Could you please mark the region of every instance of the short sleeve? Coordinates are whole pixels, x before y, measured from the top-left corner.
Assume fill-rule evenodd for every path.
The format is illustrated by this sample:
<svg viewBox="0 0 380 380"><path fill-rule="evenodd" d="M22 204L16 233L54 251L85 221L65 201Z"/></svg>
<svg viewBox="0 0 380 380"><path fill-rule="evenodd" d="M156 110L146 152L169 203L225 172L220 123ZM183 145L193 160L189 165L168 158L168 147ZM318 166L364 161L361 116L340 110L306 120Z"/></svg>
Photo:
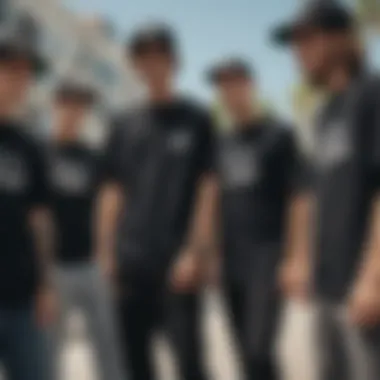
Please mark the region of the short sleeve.
<svg viewBox="0 0 380 380"><path fill-rule="evenodd" d="M117 122L113 122L110 126L110 131L106 141L105 147L102 156L100 160L100 176L101 182L106 181L114 181L118 182L121 181L120 165L123 139L122 132L122 125Z"/></svg>
<svg viewBox="0 0 380 380"><path fill-rule="evenodd" d="M370 125L371 132L369 141L370 147L370 157L371 179L372 183L376 190L380 190L380 80L375 83L374 90L371 94L372 102L373 107L372 107L368 117L370 118L367 121Z"/></svg>
<svg viewBox="0 0 380 380"><path fill-rule="evenodd" d="M40 206L48 204L49 200L49 192L48 169L47 156L46 151L41 143L41 146L36 144L32 146L30 159L32 176L32 183L30 192L29 197L30 203L34 206Z"/></svg>
<svg viewBox="0 0 380 380"><path fill-rule="evenodd" d="M199 162L199 170L200 174L208 174L214 172L215 142L214 127L211 118L208 114L204 114L202 118L201 129L201 136L202 136L200 144L199 157L198 164Z"/></svg>
<svg viewBox="0 0 380 380"><path fill-rule="evenodd" d="M312 167L310 158L300 149L300 145L296 134L293 127L289 127L286 134L283 145L283 159L282 164L286 167L282 168L286 176L286 181L288 185L288 188L291 193L297 193L306 192L310 190L313 182Z"/></svg>

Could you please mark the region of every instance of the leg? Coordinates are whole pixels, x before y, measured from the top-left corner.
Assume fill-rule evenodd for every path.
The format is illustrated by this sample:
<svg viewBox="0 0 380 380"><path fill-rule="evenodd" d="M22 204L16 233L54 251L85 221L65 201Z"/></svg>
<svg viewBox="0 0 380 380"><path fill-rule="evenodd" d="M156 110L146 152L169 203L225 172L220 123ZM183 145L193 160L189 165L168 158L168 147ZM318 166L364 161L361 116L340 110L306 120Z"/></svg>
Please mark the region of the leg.
<svg viewBox="0 0 380 380"><path fill-rule="evenodd" d="M114 380L121 380L125 379L118 335L118 329L112 297L106 282L97 266L92 265L83 268L82 283L83 281L83 297L81 306L86 318L92 343L93 342L100 374L99 378L103 380L113 379Z"/></svg>
<svg viewBox="0 0 380 380"><path fill-rule="evenodd" d="M378 357L376 357L376 348L377 344L372 345L380 336L380 334L374 330L364 332L350 322L346 310L339 305L328 302L322 302L320 308L320 315L318 335L320 342L319 349L321 357L321 379L326 380L333 380L340 378L350 380L372 380L377 379Z"/></svg>
<svg viewBox="0 0 380 380"><path fill-rule="evenodd" d="M318 306L317 341L320 366L320 378L324 380L333 380L339 378L350 380L350 371L348 367L348 362L349 358L345 339L345 333L343 330L343 326L337 315L335 307L328 303L321 301Z"/></svg>
<svg viewBox="0 0 380 380"><path fill-rule="evenodd" d="M380 324L372 329L362 332L362 336L365 344L367 348L367 352L369 353L371 370L371 380L380 379Z"/></svg>
<svg viewBox="0 0 380 380"><path fill-rule="evenodd" d="M342 340L345 347L346 356L344 361L346 369L349 373L350 379L355 380L373 380L378 379L380 366L379 366L380 342L380 332L379 327L375 327L366 329L359 328L351 323L346 312L345 308L335 306L335 312L342 331Z"/></svg>
<svg viewBox="0 0 380 380"><path fill-rule="evenodd" d="M23 310L9 313L9 319L7 325L7 335L4 359L5 370L7 375L10 380L53 380L51 356L47 347L45 332L38 327L34 319L34 314L32 310Z"/></svg>
<svg viewBox="0 0 380 380"><path fill-rule="evenodd" d="M191 294L179 295L171 293L167 295L164 313L165 321L164 321L169 340L173 346L176 357L181 378L188 380L202 380L206 379L206 371L204 367L204 360L202 336L202 326L201 294Z"/></svg>
<svg viewBox="0 0 380 380"><path fill-rule="evenodd" d="M125 362L128 363L128 369L132 380L155 380L156 377L152 352L152 341L153 333L156 327L159 311L159 306L155 294L145 292L141 293L136 292L125 295L119 300L119 312L121 324L121 335L126 355Z"/></svg>
<svg viewBox="0 0 380 380"><path fill-rule="evenodd" d="M55 379L60 379L61 375L61 361L62 353L66 340L66 327L68 320L68 316L73 307L76 305L77 294L78 290L76 285L73 280L75 276L69 268L56 268L54 275L54 282L58 297L58 308L59 313L55 322L48 330L48 341L53 359L53 364L55 375Z"/></svg>
<svg viewBox="0 0 380 380"><path fill-rule="evenodd" d="M249 379L270 380L275 380L279 379L277 364L275 361L275 343L277 335L277 330L280 312L280 296L277 291L276 278L276 269L278 254L276 250L266 249L258 253L253 262L251 277L244 283L243 315L243 350L247 363Z"/></svg>
<svg viewBox="0 0 380 380"><path fill-rule="evenodd" d="M230 322L231 328L237 345L241 361L243 365L245 372L248 372L246 367L247 361L244 357L243 343L244 335L243 323L244 319L243 308L244 293L241 285L231 281L225 281L223 285L223 292L227 315Z"/></svg>

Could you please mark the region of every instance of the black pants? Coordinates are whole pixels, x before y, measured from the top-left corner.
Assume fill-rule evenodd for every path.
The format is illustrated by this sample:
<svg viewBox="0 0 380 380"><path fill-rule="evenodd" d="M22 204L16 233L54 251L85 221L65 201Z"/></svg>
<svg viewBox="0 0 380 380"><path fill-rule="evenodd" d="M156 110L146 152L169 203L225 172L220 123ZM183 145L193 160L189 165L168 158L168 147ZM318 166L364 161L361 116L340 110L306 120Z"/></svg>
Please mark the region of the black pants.
<svg viewBox="0 0 380 380"><path fill-rule="evenodd" d="M224 291L227 309L229 314L233 330L235 333L237 342L240 347L240 352L246 379L253 380L275 380L279 379L274 358L274 348L280 305L280 299L276 284L276 272L278 257L277 251L268 250L271 252L262 252L244 266L250 272L246 275L236 276L228 276L224 282Z"/></svg>
<svg viewBox="0 0 380 380"><path fill-rule="evenodd" d="M181 380L202 380L206 379L203 363L204 356L202 351L203 345L201 338L201 315L200 296L195 294L177 295L152 288L136 291L132 291L121 298L120 303L121 329L127 355L127 361L131 380L156 380L157 376L152 358L152 343L153 333L159 328L163 328L166 333L172 346Z"/></svg>
<svg viewBox="0 0 380 380"><path fill-rule="evenodd" d="M320 299L318 303L317 334L316 333L319 357L317 359L320 365L318 378L323 380L347 379L352 380L374 380L380 379L380 327L379 325L366 329L360 328L351 323L348 315L347 308L341 304Z"/></svg>

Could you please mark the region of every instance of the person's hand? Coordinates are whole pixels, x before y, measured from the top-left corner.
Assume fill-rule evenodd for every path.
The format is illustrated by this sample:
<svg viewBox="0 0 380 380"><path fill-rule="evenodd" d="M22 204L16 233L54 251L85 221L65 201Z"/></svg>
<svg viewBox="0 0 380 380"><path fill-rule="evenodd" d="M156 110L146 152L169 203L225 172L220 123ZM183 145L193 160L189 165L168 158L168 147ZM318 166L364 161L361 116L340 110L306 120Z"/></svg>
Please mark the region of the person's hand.
<svg viewBox="0 0 380 380"><path fill-rule="evenodd" d="M217 287L220 285L222 274L222 263L219 255L215 254L210 259L207 264L206 275L206 281L207 285L209 285L213 287Z"/></svg>
<svg viewBox="0 0 380 380"><path fill-rule="evenodd" d="M301 261L293 258L286 258L280 266L278 281L280 288L285 297L301 300L305 300L309 297L310 275L310 270L309 263L305 260Z"/></svg>
<svg viewBox="0 0 380 380"><path fill-rule="evenodd" d="M380 322L380 289L378 280L370 276L364 276L358 279L355 284L351 293L348 304L348 308L350 320L355 324L361 326L370 327Z"/></svg>
<svg viewBox="0 0 380 380"><path fill-rule="evenodd" d="M199 257L198 253L193 250L189 249L185 249L175 262L171 272L169 280L170 286L174 292L183 293L195 290L200 284L202 280L203 274L202 261Z"/></svg>
<svg viewBox="0 0 380 380"><path fill-rule="evenodd" d="M58 310L58 300L55 292L52 287L46 286L44 285L39 288L36 295L35 306L35 310L37 322L39 326L43 327L47 327L56 321Z"/></svg>
<svg viewBox="0 0 380 380"><path fill-rule="evenodd" d="M114 281L116 274L116 265L114 256L111 254L106 253L104 254L98 254L97 259L98 257L98 263L101 271L103 275L106 279L110 281Z"/></svg>

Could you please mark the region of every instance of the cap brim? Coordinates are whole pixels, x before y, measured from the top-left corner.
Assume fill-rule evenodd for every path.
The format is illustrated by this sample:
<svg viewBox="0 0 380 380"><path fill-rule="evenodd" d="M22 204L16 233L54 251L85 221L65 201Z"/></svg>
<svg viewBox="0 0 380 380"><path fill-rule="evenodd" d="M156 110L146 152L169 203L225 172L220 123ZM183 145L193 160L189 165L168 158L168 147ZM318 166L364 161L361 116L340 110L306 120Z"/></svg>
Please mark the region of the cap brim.
<svg viewBox="0 0 380 380"><path fill-rule="evenodd" d="M50 66L47 60L43 57L38 54L32 54L30 58L34 69L35 74L38 76L42 76L46 74L49 71L50 67Z"/></svg>
<svg viewBox="0 0 380 380"><path fill-rule="evenodd" d="M206 74L206 78L207 82L213 85L218 82L220 78L220 74L217 70L213 69L210 69Z"/></svg>
<svg viewBox="0 0 380 380"><path fill-rule="evenodd" d="M0 45L0 61L7 61L15 59L24 59L30 62L32 66L34 72L36 76L44 75L49 69L49 65L46 59L41 55L37 52L26 49L22 49L14 46L10 46L5 44L6 45Z"/></svg>
<svg viewBox="0 0 380 380"><path fill-rule="evenodd" d="M207 75L207 79L209 83L214 85L220 83L224 79L239 78L243 78L250 79L253 77L252 76L248 71L244 70L231 70L225 69L227 70L214 70L210 71Z"/></svg>
<svg viewBox="0 0 380 380"><path fill-rule="evenodd" d="M274 43L278 45L285 46L290 44L293 42L296 30L298 30L300 26L298 26L293 23L288 23L280 26L274 29L272 33L271 38Z"/></svg>
<svg viewBox="0 0 380 380"><path fill-rule="evenodd" d="M59 101L67 101L86 104L87 105L92 105L99 102L99 98L98 94L94 93L86 92L72 91L66 90L64 91L58 91L56 94L56 99Z"/></svg>

